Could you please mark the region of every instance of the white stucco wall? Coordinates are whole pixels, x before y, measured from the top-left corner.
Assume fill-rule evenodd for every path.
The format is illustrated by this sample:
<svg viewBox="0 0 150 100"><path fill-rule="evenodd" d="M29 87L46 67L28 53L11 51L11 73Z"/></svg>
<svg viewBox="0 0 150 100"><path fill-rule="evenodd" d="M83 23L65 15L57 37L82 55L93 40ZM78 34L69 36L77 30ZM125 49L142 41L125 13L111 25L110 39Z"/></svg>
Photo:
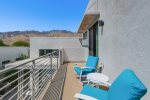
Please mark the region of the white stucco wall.
<svg viewBox="0 0 150 100"><path fill-rule="evenodd" d="M64 48L64 52L63 50L64 54L64 61L67 62L77 62L75 61L81 62L85 62L86 58L87 60L88 53L88 49L84 47L75 48L73 47L71 48Z"/></svg>
<svg viewBox="0 0 150 100"><path fill-rule="evenodd" d="M29 52L29 48L27 47L0 47L0 66L1 66L3 61L8 61L6 60L15 61L15 59L20 57L21 54L26 54L27 56Z"/></svg>
<svg viewBox="0 0 150 100"><path fill-rule="evenodd" d="M98 5L97 1L99 0L89 0L89 2L87 6L85 14L86 13L90 13L94 11L94 12L98 10Z"/></svg>
<svg viewBox="0 0 150 100"><path fill-rule="evenodd" d="M121 71L128 67L129 68L133 69L137 75L147 87L148 89L148 93L141 99L144 100L149 100L150 96L150 91L149 93L150 87L150 78L149 80L150 74L150 43L150 19L149 21L150 12L149 14L150 8L150 0L101 0L97 0L98 2L98 11L100 11L100 19L98 20L103 20L105 23L103 31L104 31L102 36L101 33L101 29L99 26L99 55L102 62L104 62L105 66L103 73L107 74L110 78L111 82L118 76ZM87 11L93 12L97 12L97 9L94 9L94 7L90 7L93 9Z"/></svg>
<svg viewBox="0 0 150 100"><path fill-rule="evenodd" d="M63 50L63 59L65 62L78 61L85 61L85 59L88 55L88 49L81 46L81 44L79 40L79 38L75 37L57 37L59 38L55 37L54 38L52 37L33 37L31 38L30 39L30 57L32 58L39 57L39 49L59 49Z"/></svg>

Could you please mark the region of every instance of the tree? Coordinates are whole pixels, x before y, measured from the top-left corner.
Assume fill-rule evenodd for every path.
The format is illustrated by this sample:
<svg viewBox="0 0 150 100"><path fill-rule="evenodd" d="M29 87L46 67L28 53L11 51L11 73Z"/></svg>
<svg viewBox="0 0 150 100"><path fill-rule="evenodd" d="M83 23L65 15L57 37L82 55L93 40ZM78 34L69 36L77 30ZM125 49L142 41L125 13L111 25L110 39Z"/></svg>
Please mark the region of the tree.
<svg viewBox="0 0 150 100"><path fill-rule="evenodd" d="M0 40L0 46L6 46L1 39Z"/></svg>
<svg viewBox="0 0 150 100"><path fill-rule="evenodd" d="M17 41L13 43L12 46L21 46L28 47L29 46L29 42L23 41Z"/></svg>

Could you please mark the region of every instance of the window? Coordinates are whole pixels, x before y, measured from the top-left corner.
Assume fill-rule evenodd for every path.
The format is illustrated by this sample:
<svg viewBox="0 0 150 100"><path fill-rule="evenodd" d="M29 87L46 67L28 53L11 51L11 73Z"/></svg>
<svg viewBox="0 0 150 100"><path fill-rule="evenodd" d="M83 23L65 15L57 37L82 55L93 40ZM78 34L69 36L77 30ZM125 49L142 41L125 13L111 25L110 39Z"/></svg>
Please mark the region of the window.
<svg viewBox="0 0 150 100"><path fill-rule="evenodd" d="M84 33L83 34L83 40L87 39L87 32L86 32Z"/></svg>
<svg viewBox="0 0 150 100"><path fill-rule="evenodd" d="M88 47L88 35L86 31L84 34L83 32L82 43L83 48L84 47Z"/></svg>
<svg viewBox="0 0 150 100"><path fill-rule="evenodd" d="M50 53L57 50L55 49L40 49L39 52L39 56L42 56Z"/></svg>

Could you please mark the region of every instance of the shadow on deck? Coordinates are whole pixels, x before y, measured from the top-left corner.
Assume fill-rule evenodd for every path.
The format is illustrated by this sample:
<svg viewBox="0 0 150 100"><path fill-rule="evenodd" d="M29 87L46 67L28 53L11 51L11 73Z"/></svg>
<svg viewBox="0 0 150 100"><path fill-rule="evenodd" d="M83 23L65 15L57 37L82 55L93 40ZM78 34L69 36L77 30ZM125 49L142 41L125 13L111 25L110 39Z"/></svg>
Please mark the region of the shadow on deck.
<svg viewBox="0 0 150 100"><path fill-rule="evenodd" d="M63 95L62 91L63 93L64 84L66 76L67 68L68 64L63 64L65 65L61 65L59 69L51 83L46 92L42 100L62 100L62 93Z"/></svg>

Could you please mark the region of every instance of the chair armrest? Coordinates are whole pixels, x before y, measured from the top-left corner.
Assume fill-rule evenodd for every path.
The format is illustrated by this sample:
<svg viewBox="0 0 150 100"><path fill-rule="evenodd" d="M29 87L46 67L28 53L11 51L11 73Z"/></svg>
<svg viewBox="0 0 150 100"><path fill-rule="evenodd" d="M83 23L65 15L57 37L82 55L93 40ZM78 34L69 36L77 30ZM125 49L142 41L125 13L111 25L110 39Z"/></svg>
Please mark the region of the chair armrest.
<svg viewBox="0 0 150 100"><path fill-rule="evenodd" d="M85 100L99 100L95 98L87 95L76 93L74 97L77 98Z"/></svg>
<svg viewBox="0 0 150 100"><path fill-rule="evenodd" d="M81 67L81 69L94 69L96 68L88 67Z"/></svg>
<svg viewBox="0 0 150 100"><path fill-rule="evenodd" d="M84 72L88 72L93 70L97 70L95 68L89 67L81 67L81 71Z"/></svg>
<svg viewBox="0 0 150 100"><path fill-rule="evenodd" d="M99 83L101 84L95 85L102 89L108 91L110 87L111 86L105 83Z"/></svg>

